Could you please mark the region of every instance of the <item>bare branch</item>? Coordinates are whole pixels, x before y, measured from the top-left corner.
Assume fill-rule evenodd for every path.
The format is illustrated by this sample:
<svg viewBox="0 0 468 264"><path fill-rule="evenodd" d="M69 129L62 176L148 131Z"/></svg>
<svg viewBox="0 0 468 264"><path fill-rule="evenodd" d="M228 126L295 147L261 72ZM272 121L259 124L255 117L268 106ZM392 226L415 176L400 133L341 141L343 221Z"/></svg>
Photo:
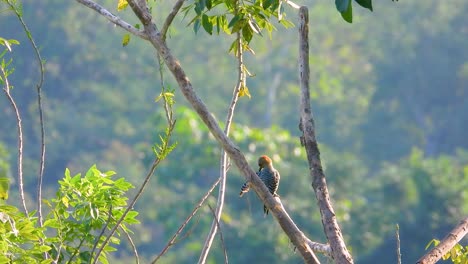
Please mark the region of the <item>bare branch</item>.
<svg viewBox="0 0 468 264"><path fill-rule="evenodd" d="M136 0L127 0L129 6L131 7L133 11L140 20L145 27L151 24L151 22L152 18L147 5L146 1L137 0L139 1L137 3Z"/></svg>
<svg viewBox="0 0 468 264"><path fill-rule="evenodd" d="M225 264L229 263L228 262L228 260L227 251L225 245L224 240L221 229L219 221L217 220L215 212L212 207L208 204L208 206L213 215L215 220L216 220L216 224L219 230L220 230L219 235L220 233L220 239L223 250L224 255L225 259Z"/></svg>
<svg viewBox="0 0 468 264"><path fill-rule="evenodd" d="M121 17L116 16L103 7L96 3L90 0L75 0L79 3L80 3L97 12L116 25L122 28L130 33L143 39L148 40L147 36L143 31L139 30L120 18Z"/></svg>
<svg viewBox="0 0 468 264"><path fill-rule="evenodd" d="M468 233L468 217L467 217L461 221L440 243L440 244L428 252L422 257L417 261L417 264L431 264L435 263L443 256L448 252Z"/></svg>
<svg viewBox="0 0 468 264"><path fill-rule="evenodd" d="M228 160L226 152L222 150L222 155L220 163L220 175L221 183L219 189L218 199L217 204L215 218L212 223L210 231L206 239L199 258L199 263L205 263L207 257L209 252L217 230L221 215L224 203L225 192L226 186L226 181ZM246 79L243 60L242 40L239 31L237 34L238 55L237 53L238 63L238 82L234 90L230 105L226 119L226 123L224 131L225 135L229 137L230 129L235 109L239 96L239 92L242 87L245 86Z"/></svg>
<svg viewBox="0 0 468 264"><path fill-rule="evenodd" d="M4 84L3 90L13 109L15 113L17 123L18 143L18 162L17 169L18 175L17 175L19 183L19 193L21 202L25 213L28 218L29 214L26 204L25 199L24 189L23 176L23 140L22 121L20 113L15 101L10 92L10 86L8 78L4 68L0 66L0 70L3 76Z"/></svg>
<svg viewBox="0 0 468 264"><path fill-rule="evenodd" d="M288 5L295 9L300 9L301 6L297 4L292 1L288 0L284 0Z"/></svg>
<svg viewBox="0 0 468 264"><path fill-rule="evenodd" d="M151 262L153 264L157 262L161 256L165 254L170 247L175 244L175 241L185 227L192 218L203 204L208 197L210 196L214 189L219 183L220 182L220 178L218 178L211 187L208 191L201 199L198 203L196 207L192 210L191 214L190 214L179 228L156 258Z"/></svg>
<svg viewBox="0 0 468 264"><path fill-rule="evenodd" d="M306 242L311 249L315 252L321 253L327 256L331 257L331 249L329 245L327 244L323 244L316 242L312 241L306 237Z"/></svg>
<svg viewBox="0 0 468 264"><path fill-rule="evenodd" d="M44 63L41 56L38 48L31 34L29 29L26 24L18 10L11 1L12 0L7 0L8 5L10 6L16 15L22 26L32 46L35 53L36 58L38 62L40 71L40 75L39 80L36 86L37 92L38 105L39 117L41 132L41 149L39 170L37 190L37 201L38 219L39 225L41 228L43 223L42 208L42 185L43 177L45 162L45 133L43 113L42 104L42 96L41 91L44 80Z"/></svg>
<svg viewBox="0 0 468 264"><path fill-rule="evenodd" d="M165 40L167 32L173 20L179 11L185 1L186 0L178 0L175 4L171 12L167 17L165 21L161 30L162 39Z"/></svg>
<svg viewBox="0 0 468 264"><path fill-rule="evenodd" d="M124 228L120 228L122 232L126 235L127 239L129 242L132 248L132 250L135 256L135 262L136 264L140 264L140 262L138 252L135 244L129 233Z"/></svg>
<svg viewBox="0 0 468 264"><path fill-rule="evenodd" d="M401 258L400 243L399 230L399 226L397 223L396 228L396 239L397 245L396 250L397 260L397 264L401 264Z"/></svg>
<svg viewBox="0 0 468 264"><path fill-rule="evenodd" d="M319 205L323 227L331 248L334 261L339 264L346 263L353 263L352 256L348 251L344 242L333 208L331 204L324 173L322 168L318 146L315 135L315 127L310 104L309 77L310 79L309 58L308 23L308 7L302 6L299 11L300 24L299 31L299 72L301 91L301 100L300 107L301 115L300 128L303 133L301 141L305 146L309 165L310 172L312 179L312 185Z"/></svg>

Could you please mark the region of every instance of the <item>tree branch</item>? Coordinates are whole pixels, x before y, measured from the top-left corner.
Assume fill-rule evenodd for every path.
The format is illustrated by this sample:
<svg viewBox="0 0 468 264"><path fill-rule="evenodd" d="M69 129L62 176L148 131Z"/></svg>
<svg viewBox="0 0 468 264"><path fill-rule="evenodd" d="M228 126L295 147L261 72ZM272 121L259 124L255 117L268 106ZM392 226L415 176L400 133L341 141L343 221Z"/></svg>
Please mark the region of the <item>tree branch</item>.
<svg viewBox="0 0 468 264"><path fill-rule="evenodd" d="M41 56L38 48L32 36L30 31L22 17L21 13L19 11L14 5L11 0L7 0L8 5L12 8L23 28L32 46L36 56L39 65L40 75L39 80L36 86L37 93L38 107L39 117L41 132L41 149L39 171L38 177L37 194L37 201L38 219L39 225L41 228L43 224L42 209L42 185L43 177L45 162L45 133L43 113L42 104L42 96L41 91L44 80L44 63Z"/></svg>
<svg viewBox="0 0 468 264"><path fill-rule="evenodd" d="M300 107L301 113L300 130L304 133L300 140L306 149L310 172L312 179L312 184L320 209L323 227L331 248L332 256L336 263L340 264L345 263L353 263L352 257L348 251L345 244L331 204L324 173L322 168L318 146L315 135L315 127L310 104L309 77L310 77L309 60L308 22L308 7L302 6L299 10L300 25L299 30L300 34L299 51L299 72L301 91L301 100Z"/></svg>
<svg viewBox="0 0 468 264"><path fill-rule="evenodd" d="M161 34L164 41L166 39L166 35L169 28L173 20L179 11L185 1L186 0L178 0L175 4L171 12L166 18L166 19L161 30Z"/></svg>
<svg viewBox="0 0 468 264"><path fill-rule="evenodd" d="M192 210L191 214L187 217L183 224L179 227L175 234L172 237L167 244L159 254L151 263L153 264L157 262L161 256L165 254L169 248L175 244L175 241L185 227L188 223L193 217L201 206L202 206L206 199L210 196L214 189L219 183L220 182L220 178L218 178L218 180L214 182L210 189L208 191L201 199L198 203L196 207Z"/></svg>
<svg viewBox="0 0 468 264"><path fill-rule="evenodd" d="M7 73L3 67L0 67L0 70L3 76L4 84L3 90L13 109L14 110L17 122L18 144L18 162L17 169L18 175L17 175L19 183L19 193L21 202L25 213L28 218L29 214L26 204L25 199L24 189L23 176L23 140L22 121L20 113L15 101L10 92L10 86Z"/></svg>
<svg viewBox="0 0 468 264"><path fill-rule="evenodd" d="M440 244L428 252L417 261L417 264L431 264L435 263L443 256L455 246L468 232L468 217L467 217L461 221L440 243Z"/></svg>
<svg viewBox="0 0 468 264"><path fill-rule="evenodd" d="M205 241L205 243L199 258L199 263L205 263L207 257L218 228L218 224L220 220L223 207L224 203L224 197L225 195L228 160L226 152L223 149L220 165L220 173L221 183L219 189L218 199L217 204L215 218L212 223L210 231ZM243 60L242 41L239 31L237 34L238 55L237 53L238 63L238 82L234 90L230 105L226 119L226 123L224 132L228 137L229 135L235 108L239 97L239 92L241 87L245 86L246 77L245 74Z"/></svg>
<svg viewBox="0 0 468 264"><path fill-rule="evenodd" d="M103 7L96 3L90 0L75 0L79 3L97 12L116 25L122 28L130 33L143 39L148 40L148 38L144 32L134 27L130 24L121 19L120 17L116 16Z"/></svg>

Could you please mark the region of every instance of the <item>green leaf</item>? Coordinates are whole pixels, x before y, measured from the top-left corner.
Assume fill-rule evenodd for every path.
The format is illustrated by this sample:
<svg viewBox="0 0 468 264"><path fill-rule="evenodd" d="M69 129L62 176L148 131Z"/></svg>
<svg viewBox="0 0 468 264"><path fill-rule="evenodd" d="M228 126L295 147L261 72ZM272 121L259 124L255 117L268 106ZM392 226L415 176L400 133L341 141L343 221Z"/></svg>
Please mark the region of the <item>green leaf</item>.
<svg viewBox="0 0 468 264"><path fill-rule="evenodd" d="M43 225L45 227L50 227L58 229L60 226L60 222L55 219L49 219L45 221Z"/></svg>
<svg viewBox="0 0 468 264"><path fill-rule="evenodd" d="M349 5L351 1L349 0L335 0L335 4L337 9L340 13L342 13L348 10Z"/></svg>
<svg viewBox="0 0 468 264"><path fill-rule="evenodd" d="M348 7L346 11L345 12L341 12L341 17L342 15L343 19L349 23L352 23L352 18L353 20L352 13L352 6L351 1L348 1Z"/></svg>
<svg viewBox="0 0 468 264"><path fill-rule="evenodd" d="M118 11L122 11L123 10L128 6L128 2L125 0L119 0L118 2L117 9Z"/></svg>
<svg viewBox="0 0 468 264"><path fill-rule="evenodd" d="M372 0L355 0L359 5L370 10L371 11L373 11L372 4Z"/></svg>
<svg viewBox="0 0 468 264"><path fill-rule="evenodd" d="M228 28L232 28L242 17L243 16L237 15L235 16L231 19L231 20L228 25Z"/></svg>
<svg viewBox="0 0 468 264"><path fill-rule="evenodd" d="M195 4L195 8L194 9L197 15L201 15L202 12L205 8L206 4L205 0L200 0Z"/></svg>
<svg viewBox="0 0 468 264"><path fill-rule="evenodd" d="M263 7L264 9L268 9L268 7L270 7L273 2L273 0L265 0L263 3Z"/></svg>
<svg viewBox="0 0 468 264"><path fill-rule="evenodd" d="M41 245L39 248L41 252L47 252L52 249L50 248L52 247L45 245Z"/></svg>
<svg viewBox="0 0 468 264"><path fill-rule="evenodd" d="M262 36L260 27L259 26L255 20L254 18L250 18L248 21L248 23L253 32L254 32Z"/></svg>
<svg viewBox="0 0 468 264"><path fill-rule="evenodd" d="M295 26L294 23L291 22L291 21L284 19L283 19L279 21L285 28L291 28Z"/></svg>
<svg viewBox="0 0 468 264"><path fill-rule="evenodd" d="M248 26L244 26L242 30L242 35L244 39L247 43L250 43L251 39L252 39L253 35L252 29Z"/></svg>
<svg viewBox="0 0 468 264"><path fill-rule="evenodd" d="M9 199L8 198L9 185L10 181L9 178L5 177L1 177L3 178L0 178L0 199L5 200Z"/></svg>
<svg viewBox="0 0 468 264"><path fill-rule="evenodd" d="M127 46L130 40L130 34L125 34L123 37L122 42L122 46L125 46L123 47Z"/></svg>
<svg viewBox="0 0 468 264"><path fill-rule="evenodd" d="M205 31L211 35L212 35L213 27L213 26L212 22L211 22L209 17L205 14L203 14L202 17L202 25L205 30Z"/></svg>

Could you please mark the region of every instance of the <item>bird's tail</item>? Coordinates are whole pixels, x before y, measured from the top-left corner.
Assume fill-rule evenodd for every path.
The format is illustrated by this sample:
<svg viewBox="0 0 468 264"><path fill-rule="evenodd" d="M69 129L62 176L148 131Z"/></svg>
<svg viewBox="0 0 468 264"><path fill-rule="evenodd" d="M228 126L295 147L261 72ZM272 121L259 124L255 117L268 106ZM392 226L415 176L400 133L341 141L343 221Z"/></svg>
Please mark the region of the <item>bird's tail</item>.
<svg viewBox="0 0 468 264"><path fill-rule="evenodd" d="M246 182L242 185L239 195L241 197L250 190L250 186L248 182Z"/></svg>

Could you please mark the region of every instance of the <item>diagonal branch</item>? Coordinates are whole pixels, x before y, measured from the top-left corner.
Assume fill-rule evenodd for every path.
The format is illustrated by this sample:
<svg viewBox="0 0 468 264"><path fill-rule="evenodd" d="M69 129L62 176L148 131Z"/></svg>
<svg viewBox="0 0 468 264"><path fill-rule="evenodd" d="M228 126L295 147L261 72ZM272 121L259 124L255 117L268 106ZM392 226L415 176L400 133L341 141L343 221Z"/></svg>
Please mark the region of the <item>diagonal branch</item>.
<svg viewBox="0 0 468 264"><path fill-rule="evenodd" d="M96 3L92 1L88 0L76 0L77 2L94 10L116 25L122 28L130 33L143 39L148 40L148 38L144 32L134 27L130 24L121 19L120 17L116 16L103 7Z"/></svg>
<svg viewBox="0 0 468 264"><path fill-rule="evenodd" d="M226 152L222 150L222 155L220 165L220 173L221 183L219 189L218 199L217 204L215 218L212 223L210 231L205 241L198 263L205 263L213 241L217 231L221 215L223 209L226 185L226 179L228 167L228 160ZM237 36L237 46L238 52L237 56L238 60L238 82L234 90L227 116L226 121L224 132L228 137L229 135L235 108L239 97L239 92L241 88L245 86L246 79L243 61L242 39L240 34L238 31Z"/></svg>
<svg viewBox="0 0 468 264"><path fill-rule="evenodd" d="M153 264L157 262L161 256L165 254L169 248L175 244L175 241L185 227L188 223L193 217L201 206L202 206L205 201L211 194L220 181L219 177L218 180L214 182L210 189L208 191L201 199L198 203L196 207L193 209L191 213L184 222L179 228L169 241L167 244L154 260L151 263Z"/></svg>
<svg viewBox="0 0 468 264"><path fill-rule="evenodd" d="M173 20L179 11L185 1L186 0L178 0L175 4L171 12L167 17L165 21L161 30L162 39L165 40L167 32Z"/></svg>
<svg viewBox="0 0 468 264"><path fill-rule="evenodd" d="M310 74L309 63L308 19L308 7L302 6L299 10L300 25L299 30L300 34L299 53L299 74L301 90L301 98L300 109L301 113L300 130L304 133L300 140L306 149L310 172L312 179L312 185L319 205L324 231L330 244L332 256L335 262L339 264L349 263L353 263L353 259L347 249L331 203L325 177L321 163L319 150L315 134L315 127L310 102L309 79Z"/></svg>
<svg viewBox="0 0 468 264"><path fill-rule="evenodd" d="M464 236L468 234L468 217L467 217L461 221L437 246L428 252L422 257L417 261L417 264L431 264L435 263L454 247Z"/></svg>

